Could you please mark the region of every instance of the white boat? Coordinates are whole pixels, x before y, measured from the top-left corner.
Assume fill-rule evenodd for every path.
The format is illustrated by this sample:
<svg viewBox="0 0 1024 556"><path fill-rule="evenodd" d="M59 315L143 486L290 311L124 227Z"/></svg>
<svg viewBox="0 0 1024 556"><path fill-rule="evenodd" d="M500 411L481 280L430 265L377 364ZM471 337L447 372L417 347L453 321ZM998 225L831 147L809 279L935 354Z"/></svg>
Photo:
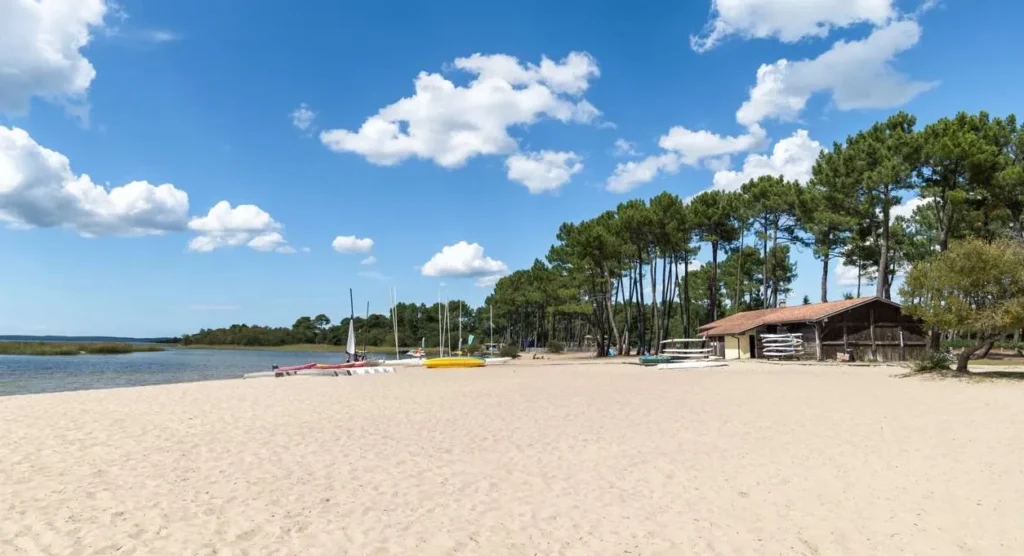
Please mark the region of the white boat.
<svg viewBox="0 0 1024 556"><path fill-rule="evenodd" d="M665 340L661 342L662 346L660 353L674 359L685 360L706 360L719 358L715 355L715 348L706 344L707 340L703 338L682 338Z"/></svg>
<svg viewBox="0 0 1024 556"><path fill-rule="evenodd" d="M376 374L391 373L395 372L395 368L390 366L377 366L373 367L359 367L348 369L346 369L348 376L362 375L367 374Z"/></svg>
<svg viewBox="0 0 1024 556"><path fill-rule="evenodd" d="M385 360L381 362L381 365L386 366L422 366L425 359L416 357L418 358L409 358L399 359Z"/></svg>
<svg viewBox="0 0 1024 556"><path fill-rule="evenodd" d="M674 370L717 367L728 366L724 361L705 360L703 361L684 361L658 364L655 369L664 370Z"/></svg>
<svg viewBox="0 0 1024 556"><path fill-rule="evenodd" d="M484 362L485 360L486 365L490 365L505 364L513 359L510 357L484 357Z"/></svg>
<svg viewBox="0 0 1024 556"><path fill-rule="evenodd" d="M762 341L762 355L769 358L798 357L804 353L803 340L801 334L761 334L760 337Z"/></svg>

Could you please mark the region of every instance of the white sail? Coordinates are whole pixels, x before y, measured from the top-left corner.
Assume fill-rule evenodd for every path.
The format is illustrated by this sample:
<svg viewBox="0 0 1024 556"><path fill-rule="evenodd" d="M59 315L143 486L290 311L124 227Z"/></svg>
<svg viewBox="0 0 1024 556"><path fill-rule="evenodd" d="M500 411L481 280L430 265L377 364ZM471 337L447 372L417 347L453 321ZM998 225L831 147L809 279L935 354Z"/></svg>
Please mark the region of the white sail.
<svg viewBox="0 0 1024 556"><path fill-rule="evenodd" d="M356 351L356 342L354 324L354 319L350 319L347 342L346 349L346 353L351 355L355 355Z"/></svg>

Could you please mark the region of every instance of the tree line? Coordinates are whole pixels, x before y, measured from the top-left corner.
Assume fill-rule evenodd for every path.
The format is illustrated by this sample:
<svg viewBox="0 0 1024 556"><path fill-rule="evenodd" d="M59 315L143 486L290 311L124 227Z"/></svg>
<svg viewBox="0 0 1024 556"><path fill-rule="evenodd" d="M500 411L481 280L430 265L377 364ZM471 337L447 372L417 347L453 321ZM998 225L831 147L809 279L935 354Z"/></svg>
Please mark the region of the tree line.
<svg viewBox="0 0 1024 556"><path fill-rule="evenodd" d="M649 200L631 200L584 222L561 224L546 261L498 281L493 297L502 314L534 328L544 321L551 336L572 320L585 320L600 354L613 347L623 354L635 350L656 350L660 341L680 334L692 337L698 326L738 311L776 307L790 294L798 271L791 255L795 248L809 249L820 262L820 302L829 301L828 274L836 261L858 270L857 296L870 293L889 300L895 275L948 250L952 242L977 238L989 244L1004 239L1020 242L1024 236L1024 133L1013 115L997 119L984 112L943 118L918 130L915 117L902 111L821 151L805 184L787 180L785 176L763 175L749 181L736 191L709 190L686 200L665 191ZM907 198L920 200L910 215L896 215L895 211ZM862 292L861 283L874 283L874 292ZM709 260L696 262L703 247ZM940 335L932 334L934 348Z"/></svg>
<svg viewBox="0 0 1024 556"><path fill-rule="evenodd" d="M807 248L820 263L820 301L829 302L828 275L837 262L858 270L856 292L844 292L843 297L873 295L890 299L894 277L949 250L955 242L977 240L989 245L1002 241L1024 241L1024 132L1013 115L997 119L984 112L943 118L919 129L915 117L902 111L821 151L805 184L776 175L757 176L735 191L709 190L686 199L665 191L648 200L634 198L583 222L563 222L545 259L500 279L483 307L471 308L457 300L449 303L449 316L463 307L463 337L473 334L482 341L489 336L492 311L495 340L527 347L555 340L570 346L591 346L603 355L612 347L622 354L656 349L663 339L694 336L698 327L738 311L776 307L789 298L798 271L792 252ZM326 315L299 318L291 328L233 326L184 337L183 343L262 345L345 342L348 318L332 326ZM398 304L399 341L403 346L437 345L438 305ZM372 314L368 319L356 318L358 337L373 346L394 343L390 317ZM919 200L911 214L896 214L898 208L911 197ZM906 291L904 297L918 300L920 291ZM873 291L864 290L861 284L874 284ZM951 331L950 323L943 321L941 329ZM934 348L940 335L932 334Z"/></svg>

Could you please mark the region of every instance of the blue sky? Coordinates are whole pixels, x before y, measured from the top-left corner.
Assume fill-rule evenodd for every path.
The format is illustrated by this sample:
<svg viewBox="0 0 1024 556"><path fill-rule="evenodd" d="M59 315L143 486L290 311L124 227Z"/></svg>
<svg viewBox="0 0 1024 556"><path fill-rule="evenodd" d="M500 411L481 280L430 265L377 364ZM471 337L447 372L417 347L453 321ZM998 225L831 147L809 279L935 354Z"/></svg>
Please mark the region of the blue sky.
<svg viewBox="0 0 1024 556"><path fill-rule="evenodd" d="M0 333L165 335L242 322L288 326L297 316L322 312L339 319L348 313L348 287L355 288L357 306L385 313L392 284L403 301L432 302L443 282L448 296L481 304L495 278L544 257L562 221L587 219L628 199L670 191L686 198L710 187L730 188L762 170L804 176L816 151L902 108L926 123L959 110L1012 113L1024 81L1016 54L1024 49L1018 29L1024 6L1001 2L822 1L800 12L766 0L622 3L573 1L379 3L283 2L125 0L115 7L98 0L50 2L3 0L0 8L0 93ZM817 291L819 263L800 253L794 301ZM832 274L832 296L851 289ZM634 155L616 151L628 141Z"/></svg>

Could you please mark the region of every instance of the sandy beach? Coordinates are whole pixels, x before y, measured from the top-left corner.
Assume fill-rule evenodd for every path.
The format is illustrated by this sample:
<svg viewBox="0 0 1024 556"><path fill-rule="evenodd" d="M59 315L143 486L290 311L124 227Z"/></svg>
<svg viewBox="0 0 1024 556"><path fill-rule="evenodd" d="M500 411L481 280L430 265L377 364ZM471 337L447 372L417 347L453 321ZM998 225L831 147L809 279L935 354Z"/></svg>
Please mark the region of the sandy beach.
<svg viewBox="0 0 1024 556"><path fill-rule="evenodd" d="M750 554L1024 554L1024 383L985 383L891 378L899 369L745 365L695 371L657 371L623 363L530 362L476 370L405 370L392 375L223 381L0 398L3 445L0 484L0 554L304 554L480 554Z"/></svg>

